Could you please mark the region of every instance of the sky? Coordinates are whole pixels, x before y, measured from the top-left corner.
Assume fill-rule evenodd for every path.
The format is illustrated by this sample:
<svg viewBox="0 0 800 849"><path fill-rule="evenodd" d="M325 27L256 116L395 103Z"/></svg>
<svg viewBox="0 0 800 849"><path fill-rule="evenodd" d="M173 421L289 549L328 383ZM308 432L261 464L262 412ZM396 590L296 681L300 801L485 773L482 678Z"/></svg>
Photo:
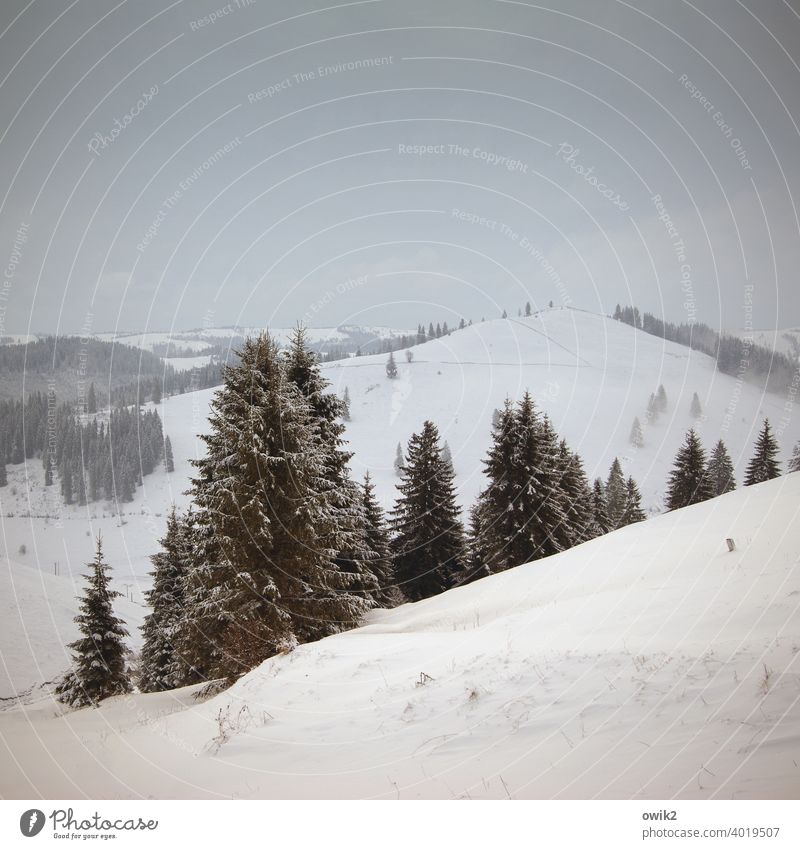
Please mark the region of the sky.
<svg viewBox="0 0 800 849"><path fill-rule="evenodd" d="M551 303L604 312L627 302L676 322L699 321L725 330L800 326L800 143L800 0L673 0L549 0L361 0L354 2L178 0L94 1L5 0L0 7L0 335L182 329L222 325L267 326L360 324L415 328L419 322L489 318Z"/></svg>

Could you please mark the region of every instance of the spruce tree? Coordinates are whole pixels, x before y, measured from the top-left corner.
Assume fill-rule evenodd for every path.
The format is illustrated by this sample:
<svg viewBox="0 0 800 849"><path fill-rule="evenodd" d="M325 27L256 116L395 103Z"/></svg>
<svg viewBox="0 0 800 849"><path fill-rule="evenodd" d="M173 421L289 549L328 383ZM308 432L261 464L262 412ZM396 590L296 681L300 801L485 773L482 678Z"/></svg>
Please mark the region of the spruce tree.
<svg viewBox="0 0 800 849"><path fill-rule="evenodd" d="M180 671L184 666L176 651L174 643L184 612L184 592L187 574L190 566L189 541L184 535L184 526L173 505L167 520L165 535L160 541L161 550L150 558L155 570L151 574L153 579L152 588L144 595L152 611L145 619L142 627L143 643L140 659L140 672L139 687L144 692L162 691L180 686L184 683Z"/></svg>
<svg viewBox="0 0 800 849"><path fill-rule="evenodd" d="M627 501L627 486L619 459L615 457L610 468L604 491L608 517L611 530L620 527Z"/></svg>
<svg viewBox="0 0 800 849"><path fill-rule="evenodd" d="M694 420L699 420L702 416L702 406L697 392L694 391L690 406L690 414Z"/></svg>
<svg viewBox="0 0 800 849"><path fill-rule="evenodd" d="M789 461L787 471L791 473L800 471L800 441L797 442L794 447L792 455Z"/></svg>
<svg viewBox="0 0 800 849"><path fill-rule="evenodd" d="M97 413L97 398L94 383L91 381L87 396L87 411L89 414L93 414Z"/></svg>
<svg viewBox="0 0 800 849"><path fill-rule="evenodd" d="M393 466L395 473L399 476L401 475L404 465L404 458L402 446L399 441L396 448L394 463L393 461Z"/></svg>
<svg viewBox="0 0 800 849"><path fill-rule="evenodd" d="M394 573L400 589L409 600L418 601L449 589L462 575L465 565L465 541L456 501L452 470L442 458L438 430L432 422L426 421L421 432L411 436L398 490L400 496L391 515L392 545Z"/></svg>
<svg viewBox="0 0 800 849"><path fill-rule="evenodd" d="M640 448L644 446L644 439L640 422L638 417L635 417L631 429L629 437L629 443L636 448Z"/></svg>
<svg viewBox="0 0 800 849"><path fill-rule="evenodd" d="M345 386L342 401L342 419L347 422L351 421L351 402L349 390L347 386Z"/></svg>
<svg viewBox="0 0 800 849"><path fill-rule="evenodd" d="M646 516L641 506L641 494L637 485L633 477L629 477L626 483L626 502L621 521L619 526L625 526L646 520Z"/></svg>
<svg viewBox="0 0 800 849"><path fill-rule="evenodd" d="M530 317L532 312L531 308L531 304L528 300L525 305L525 315L526 317Z"/></svg>
<svg viewBox="0 0 800 849"><path fill-rule="evenodd" d="M647 408L647 418L650 423L656 423L658 420L659 412L658 405L655 394L651 393L649 397Z"/></svg>
<svg viewBox="0 0 800 849"><path fill-rule="evenodd" d="M669 480L666 501L669 510L674 510L704 501L714 496L711 485L706 473L706 459L705 452L695 431L690 428L683 444L677 453Z"/></svg>
<svg viewBox="0 0 800 849"><path fill-rule="evenodd" d="M175 468L173 452L170 438L166 435L164 445L164 457L165 469L167 473L173 473Z"/></svg>
<svg viewBox="0 0 800 849"><path fill-rule="evenodd" d="M73 654L73 666L55 690L58 699L74 708L92 704L96 705L105 698L130 692L131 686L125 660L126 650L123 640L128 634L121 619L114 615L113 600L122 594L109 589L109 568L103 558L101 538L97 536L95 558L89 565L90 572L86 575L87 585L80 602L80 613L74 618L82 636L68 646Z"/></svg>
<svg viewBox="0 0 800 849"><path fill-rule="evenodd" d="M593 526L594 513L593 496L586 477L580 456L570 450L563 439L559 446L559 457L558 462L560 479L559 484L564 497L564 509L568 534L569 545L577 545L596 536Z"/></svg>
<svg viewBox="0 0 800 849"><path fill-rule="evenodd" d="M706 474L713 496L718 496L736 489L735 473L733 465L724 442L720 439L712 450L706 470Z"/></svg>
<svg viewBox="0 0 800 849"><path fill-rule="evenodd" d="M611 529L611 521L608 514L604 483L600 478L596 478L593 485L593 536L599 536L608 533Z"/></svg>
<svg viewBox="0 0 800 849"><path fill-rule="evenodd" d="M666 392L662 383L660 384L656 394L655 399L658 411L662 413L667 411L668 406L668 401Z"/></svg>
<svg viewBox="0 0 800 849"><path fill-rule="evenodd" d="M451 450L447 441L444 441L441 454L443 460L453 469L453 461L452 454Z"/></svg>
<svg viewBox="0 0 800 849"><path fill-rule="evenodd" d="M390 353L386 365L386 374L389 379L394 379L398 376L398 372L396 364L393 354L394 353Z"/></svg>
<svg viewBox="0 0 800 849"><path fill-rule="evenodd" d="M213 555L201 566L191 598L214 646L205 671L211 677L233 678L286 647L354 625L371 604L346 590L351 580L332 564L339 551L338 512L331 497L329 435L323 437L318 418L296 384L288 376L276 343L265 334L244 343L238 364L224 368L224 383L211 401L210 433L202 437L208 449L205 458L194 462L198 472L190 491L199 510L196 522L209 528L205 537Z"/></svg>
<svg viewBox="0 0 800 849"><path fill-rule="evenodd" d="M780 465L776 458L779 448L777 441L772 432L768 419L765 419L762 428L756 441L754 454L747 467L743 485L748 486L764 482L780 476Z"/></svg>
<svg viewBox="0 0 800 849"><path fill-rule="evenodd" d="M388 531L383 511L378 502L370 475L366 472L362 487L363 508L366 519L366 540L369 550L375 554L369 564L377 579L378 591L375 595L375 600L381 607L389 607L396 604L398 592L395 590Z"/></svg>

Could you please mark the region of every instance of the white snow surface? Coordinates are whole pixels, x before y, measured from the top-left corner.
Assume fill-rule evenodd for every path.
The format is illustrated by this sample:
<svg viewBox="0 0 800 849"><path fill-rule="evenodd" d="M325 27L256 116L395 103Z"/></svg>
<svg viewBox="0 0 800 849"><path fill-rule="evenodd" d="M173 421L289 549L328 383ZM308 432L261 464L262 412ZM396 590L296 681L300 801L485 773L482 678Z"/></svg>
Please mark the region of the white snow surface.
<svg viewBox="0 0 800 849"><path fill-rule="evenodd" d="M109 699L98 708L67 712L47 699L0 710L0 735L5 743L0 793L5 798L228 797L271 798L797 798L800 793L800 533L800 474L793 474L623 529L546 560L531 563L413 605L373 613L367 625L268 660L229 689L203 703L193 700L194 689ZM725 538L734 537L737 549L728 553Z"/></svg>

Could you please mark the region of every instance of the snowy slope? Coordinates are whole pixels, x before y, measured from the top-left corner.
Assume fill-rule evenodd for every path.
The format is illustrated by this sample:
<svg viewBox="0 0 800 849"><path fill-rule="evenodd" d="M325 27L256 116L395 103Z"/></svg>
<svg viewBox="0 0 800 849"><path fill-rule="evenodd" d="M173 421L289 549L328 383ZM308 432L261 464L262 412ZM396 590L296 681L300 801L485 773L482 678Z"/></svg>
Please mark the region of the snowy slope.
<svg viewBox="0 0 800 849"><path fill-rule="evenodd" d="M0 711L0 732L12 756L0 774L0 794L6 797L175 797L592 798L797 798L800 793L800 543L800 473L620 530L552 558L527 565L419 603L373 614L370 624L267 661L227 691L204 703L192 703L189 691L109 700L98 710L83 710L58 718L50 701ZM230 723L227 740L218 740L219 716ZM737 548L729 554L723 540L733 535Z"/></svg>
<svg viewBox="0 0 800 849"><path fill-rule="evenodd" d="M708 450L719 437L724 438L741 479L764 415L777 427L785 461L800 436L800 416L786 417L783 397L763 394L758 387L719 373L712 358L604 317L572 309L553 309L530 318L488 321L414 348L411 364L400 351L396 356L400 376L392 382L385 377L386 355L356 358L324 365L325 374L340 394L347 386L351 397L352 420L346 429L354 454L353 469L359 476L369 469L386 504L391 504L397 479L392 468L397 442L405 443L427 417L436 423L452 450L462 506L470 505L483 484L481 460L487 450L493 409L501 406L506 396L517 399L529 388L540 410L548 412L559 432L584 459L589 476L606 475L614 456L620 456L626 474L633 474L640 484L646 509L661 511L666 482L673 459L688 427L695 426ZM670 408L655 424L647 426L645 416L649 394L664 384ZM638 415L644 428L645 446L636 450L628 442L632 421ZM697 391L704 411L704 419L695 423L690 414L691 397Z"/></svg>

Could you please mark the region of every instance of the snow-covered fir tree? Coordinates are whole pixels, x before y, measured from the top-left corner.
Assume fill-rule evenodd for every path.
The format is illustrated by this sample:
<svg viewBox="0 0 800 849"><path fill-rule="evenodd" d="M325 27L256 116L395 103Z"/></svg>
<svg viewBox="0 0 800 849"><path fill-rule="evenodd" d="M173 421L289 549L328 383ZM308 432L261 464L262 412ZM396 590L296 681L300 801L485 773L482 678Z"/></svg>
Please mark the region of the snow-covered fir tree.
<svg viewBox="0 0 800 849"><path fill-rule="evenodd" d="M624 511L620 522L620 526L624 526L643 521L647 518L646 517L641 505L641 493L633 477L629 477L626 482L626 502Z"/></svg>
<svg viewBox="0 0 800 849"><path fill-rule="evenodd" d="M366 521L367 544L370 551L375 554L370 563L371 570L376 576L378 587L373 596L376 603L382 607L391 607L397 603L398 598L392 566L389 535L384 514L375 493L375 487L368 472L365 475L362 487L363 508Z"/></svg>
<svg viewBox="0 0 800 849"><path fill-rule="evenodd" d="M393 463L393 467L396 474L400 477L404 466L404 456L401 442L398 442Z"/></svg>
<svg viewBox="0 0 800 849"><path fill-rule="evenodd" d="M647 421L654 425L658 420L659 412L658 403L655 394L651 393L649 397L647 408Z"/></svg>
<svg viewBox="0 0 800 849"><path fill-rule="evenodd" d="M354 579L336 567L334 560L345 545L344 535L352 529L337 526L342 514L333 495L329 476L339 459L332 458L330 447L337 439L335 427L322 431L318 410L338 404L309 390L316 400L310 403L289 375L276 343L264 334L244 342L237 365L224 367L224 383L211 401L210 433L202 437L207 449L205 457L194 462L197 472L190 490L198 510L196 523L207 526L207 553L190 597L192 616L205 625L212 646L204 672L210 677L232 679L272 655L300 641L315 639L356 624L372 602L348 590Z"/></svg>
<svg viewBox="0 0 800 849"><path fill-rule="evenodd" d="M395 359L393 353L390 352L385 368L387 377L390 379L395 379L398 375L398 371Z"/></svg>
<svg viewBox="0 0 800 849"><path fill-rule="evenodd" d="M600 478L596 478L593 485L592 493L593 515L593 536L599 536L608 533L611 529L611 522L608 512L604 483Z"/></svg>
<svg viewBox="0 0 800 849"><path fill-rule="evenodd" d="M608 477L606 481L604 490L606 506L610 529L615 529L621 526L627 500L627 486L619 459L615 457L610 468Z"/></svg>
<svg viewBox="0 0 800 849"><path fill-rule="evenodd" d="M455 497L453 469L442 459L438 429L432 422L426 420L420 433L411 435L398 489L400 493L391 517L393 563L395 578L401 591L412 602L449 590L462 576L465 568L465 538Z"/></svg>
<svg viewBox="0 0 800 849"><path fill-rule="evenodd" d="M779 450L779 446L770 426L768 419L765 419L763 425L756 442L753 456L748 464L743 485L748 486L764 482L780 476L780 464L776 458Z"/></svg>
<svg viewBox="0 0 800 849"><path fill-rule="evenodd" d="M342 398L342 419L347 422L351 421L351 402L349 388L345 386Z"/></svg>
<svg viewBox="0 0 800 849"><path fill-rule="evenodd" d="M791 473L800 471L800 441L797 442L794 447L793 452L788 464L787 471Z"/></svg>
<svg viewBox="0 0 800 849"><path fill-rule="evenodd" d="M453 469L453 459L451 450L447 441L445 440L443 444L441 455L443 460Z"/></svg>
<svg viewBox="0 0 800 849"><path fill-rule="evenodd" d="M168 517L165 534L160 541L161 550L151 557L153 583L145 598L153 611L145 618L142 628L143 642L139 667L139 687L144 693L172 689L185 684L184 662L176 651L175 640L180 629L185 607L184 592L189 569L191 565L190 542L184 534L185 526L173 505Z"/></svg>
<svg viewBox="0 0 800 849"><path fill-rule="evenodd" d="M170 473L174 472L174 459L172 445L169 436L166 435L164 449L164 460L166 472Z"/></svg>
<svg viewBox="0 0 800 849"><path fill-rule="evenodd" d="M711 453L706 470L706 473L713 497L735 490L736 484L734 467L724 442L720 438Z"/></svg>
<svg viewBox="0 0 800 849"><path fill-rule="evenodd" d="M695 431L690 428L683 444L677 453L668 483L666 502L668 510L674 510L704 501L714 496L706 473L706 457L705 452Z"/></svg>
<svg viewBox="0 0 800 849"><path fill-rule="evenodd" d="M702 417L703 413L702 406L697 392L694 392L692 398L690 405L690 414L693 419L698 420Z"/></svg>
<svg viewBox="0 0 800 849"><path fill-rule="evenodd" d="M593 524L594 514L593 497L580 456L570 450L565 440L561 440L559 446L558 467L560 488L563 494L563 502L570 545L577 545L597 535Z"/></svg>
<svg viewBox="0 0 800 849"><path fill-rule="evenodd" d="M655 398L656 405L659 412L660 413L666 412L668 405L668 398L663 384L660 384L656 393Z"/></svg>
<svg viewBox="0 0 800 849"><path fill-rule="evenodd" d="M640 448L644 446L644 438L639 418L635 417L633 421L629 437L629 443L636 448Z"/></svg>
<svg viewBox="0 0 800 849"><path fill-rule="evenodd" d="M132 688L127 668L125 638L128 634L123 621L114 614L113 600L122 594L109 588L109 567L104 560L101 539L98 534L94 559L89 565L89 573L84 576L87 582L79 607L80 613L74 618L82 637L68 645L73 654L73 666L56 688L56 696L62 702L72 707L95 705L106 698L130 692Z"/></svg>

